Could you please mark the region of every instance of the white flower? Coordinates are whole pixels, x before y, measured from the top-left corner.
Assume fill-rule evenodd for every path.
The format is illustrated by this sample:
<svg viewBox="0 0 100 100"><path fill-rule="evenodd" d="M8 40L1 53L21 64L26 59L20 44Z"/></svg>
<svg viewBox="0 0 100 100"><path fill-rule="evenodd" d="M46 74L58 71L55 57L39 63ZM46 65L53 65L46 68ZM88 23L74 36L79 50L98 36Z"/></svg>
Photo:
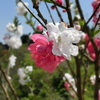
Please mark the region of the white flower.
<svg viewBox="0 0 100 100"><path fill-rule="evenodd" d="M14 23L8 23L6 26L6 27L8 31L9 32L15 33L14 32L16 31L16 27Z"/></svg>
<svg viewBox="0 0 100 100"><path fill-rule="evenodd" d="M26 70L30 72L33 71L33 67L31 66L26 66Z"/></svg>
<svg viewBox="0 0 100 100"><path fill-rule="evenodd" d="M82 27L78 24L79 25L75 24L74 27L75 29L80 30L81 28Z"/></svg>
<svg viewBox="0 0 100 100"><path fill-rule="evenodd" d="M75 16L78 20L81 19L80 15L75 15Z"/></svg>
<svg viewBox="0 0 100 100"><path fill-rule="evenodd" d="M28 82L31 81L30 77L28 76L28 72L32 72L33 71L33 67L31 66L26 66L26 68L19 68L18 70L19 80L20 84L25 85L27 81Z"/></svg>
<svg viewBox="0 0 100 100"><path fill-rule="evenodd" d="M15 64L17 57L13 55L12 54L9 58L9 63L8 67L13 68L14 65L15 67Z"/></svg>
<svg viewBox="0 0 100 100"><path fill-rule="evenodd" d="M14 49L18 49L21 45L22 47L22 42L20 38L15 35L12 36L7 38L7 35L5 39L4 39L6 44L10 47Z"/></svg>
<svg viewBox="0 0 100 100"><path fill-rule="evenodd" d="M96 76L94 75L93 74L90 78L90 80L93 86L95 83ZM100 74L99 77L100 79Z"/></svg>
<svg viewBox="0 0 100 100"><path fill-rule="evenodd" d="M18 25L17 28L17 33L15 33L19 36L23 34L23 26L22 25Z"/></svg>
<svg viewBox="0 0 100 100"><path fill-rule="evenodd" d="M95 80L96 76L94 75L93 74L90 78L90 80L93 86L95 84Z"/></svg>
<svg viewBox="0 0 100 100"><path fill-rule="evenodd" d="M63 79L65 82L66 80L66 78L71 85L72 85L74 90L77 91L77 88L76 87L74 78L68 73L65 73Z"/></svg>
<svg viewBox="0 0 100 100"><path fill-rule="evenodd" d="M28 11L20 1L17 5L19 7L15 8L17 9L17 14L21 15L22 17L24 14L24 13L28 12ZM28 3L24 2L25 5L28 6Z"/></svg>
<svg viewBox="0 0 100 100"><path fill-rule="evenodd" d="M58 22L55 26L53 23L49 23L46 25L48 33L49 37L48 35L48 40L53 40L54 42L53 41L53 46L52 53L58 56L64 56L67 60L71 60L71 55L76 56L78 55L78 47L75 45L72 44L75 43L75 44L79 42L81 38L81 34L82 32L77 30L73 28L67 28L64 23L59 23L58 25ZM45 35L45 32L44 33Z"/></svg>

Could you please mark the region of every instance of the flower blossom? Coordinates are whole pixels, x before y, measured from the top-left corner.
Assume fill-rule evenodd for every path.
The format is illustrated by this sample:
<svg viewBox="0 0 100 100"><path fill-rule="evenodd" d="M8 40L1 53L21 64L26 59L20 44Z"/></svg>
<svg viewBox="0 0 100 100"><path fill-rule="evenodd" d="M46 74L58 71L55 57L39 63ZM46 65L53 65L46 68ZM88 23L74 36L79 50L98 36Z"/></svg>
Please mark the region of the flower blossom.
<svg viewBox="0 0 100 100"><path fill-rule="evenodd" d="M94 15L93 18L93 22L96 23L99 17L98 15L100 15L100 6ZM93 10L94 12L100 2L100 0L94 0L92 3ZM100 20L99 19L99 21L100 21Z"/></svg>
<svg viewBox="0 0 100 100"><path fill-rule="evenodd" d="M25 83L31 80L29 76L28 77L28 73L33 71L33 67L31 66L26 66L26 68L19 68L18 70L18 74L20 79L19 80L20 84L25 85Z"/></svg>
<svg viewBox="0 0 100 100"><path fill-rule="evenodd" d="M37 25L37 30L42 31L43 31L43 26L41 25Z"/></svg>
<svg viewBox="0 0 100 100"><path fill-rule="evenodd" d="M19 36L21 36L23 33L23 26L22 25L18 25L17 28L16 34Z"/></svg>
<svg viewBox="0 0 100 100"><path fill-rule="evenodd" d="M76 87L74 78L72 78L72 77L69 73L65 73L63 79L65 81L66 81L67 78L68 82L64 82L66 83L64 85L67 91L69 91L69 93L70 93L72 97L76 97L76 95L74 91L73 90L74 89L77 93L77 88ZM70 87L71 84L73 88L72 90L71 85Z"/></svg>
<svg viewBox="0 0 100 100"><path fill-rule="evenodd" d="M12 54L9 58L9 62L8 67L13 68L14 65L15 67L15 64L17 57L13 55Z"/></svg>
<svg viewBox="0 0 100 100"><path fill-rule="evenodd" d="M8 30L8 32L14 33L16 31L16 27L14 23L9 23L6 25L6 29Z"/></svg>
<svg viewBox="0 0 100 100"><path fill-rule="evenodd" d="M32 59L36 60L35 61L36 66L39 67L40 67L44 70L51 72L53 72L53 71L61 61L65 60L62 56L60 57L56 55L55 56L52 52L52 41L48 41L46 37L46 36L39 34L33 34L35 35L31 35L31 39L35 42L31 44L30 45L28 48L33 56Z"/></svg>
<svg viewBox="0 0 100 100"><path fill-rule="evenodd" d="M20 1L17 5L19 7L15 8L17 9L17 14L21 15L22 17L27 11L28 13L28 11ZM25 5L28 6L28 3L24 2Z"/></svg>
<svg viewBox="0 0 100 100"><path fill-rule="evenodd" d="M97 76L93 75L90 77L90 80L93 86L94 84L95 86L95 81L96 77ZM99 77L100 79L100 74Z"/></svg>
<svg viewBox="0 0 100 100"><path fill-rule="evenodd" d="M87 51L90 55L92 59L96 59L96 54L93 44L92 44L88 35L86 35L85 39L86 37L86 43L88 43L87 48L86 46ZM100 38L94 38L95 43L98 49L100 49Z"/></svg>
<svg viewBox="0 0 100 100"><path fill-rule="evenodd" d="M19 49L20 47L21 45L22 47L22 42L20 38L15 35L11 36L10 34L5 34L5 35L4 39L6 44L10 47L14 49Z"/></svg>
<svg viewBox="0 0 100 100"><path fill-rule="evenodd" d="M54 55L61 56L65 57L67 60L71 60L71 55L76 56L78 55L78 47L75 45L74 44L78 43L80 41L81 37L81 36L83 32L79 31L74 28L68 28L63 24L65 23L56 23L56 25L53 24L53 23L49 23L46 25L47 29L48 35L46 35L46 31L45 30L43 34L47 36L48 40L52 40L53 41L53 45L52 52Z"/></svg>

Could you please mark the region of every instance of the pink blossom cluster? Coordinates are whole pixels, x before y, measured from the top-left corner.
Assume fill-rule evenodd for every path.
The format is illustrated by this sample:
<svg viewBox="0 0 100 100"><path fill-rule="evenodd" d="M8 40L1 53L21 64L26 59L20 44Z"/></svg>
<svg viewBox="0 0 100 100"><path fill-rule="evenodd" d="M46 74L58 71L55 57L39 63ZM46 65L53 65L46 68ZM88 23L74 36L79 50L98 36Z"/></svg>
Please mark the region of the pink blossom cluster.
<svg viewBox="0 0 100 100"><path fill-rule="evenodd" d="M88 43L87 48L87 50L90 55L92 59L96 59L96 54L93 44L92 44L88 35L86 35L86 43ZM94 38L94 41L98 49L100 49L100 38Z"/></svg>
<svg viewBox="0 0 100 100"><path fill-rule="evenodd" d="M32 59L34 59L36 66L40 67L44 70L51 72L53 72L53 71L57 66L59 63L65 60L62 56L57 56L52 53L52 45L53 41L48 41L46 37L43 35L39 34L35 34L31 36L31 38L34 42L35 43L31 44L30 45L28 48L33 56Z"/></svg>
<svg viewBox="0 0 100 100"><path fill-rule="evenodd" d="M63 0L55 0L55 2L61 5L63 4ZM51 9L55 9L55 5L53 5L52 4Z"/></svg>
<svg viewBox="0 0 100 100"><path fill-rule="evenodd" d="M100 14L100 6L93 17L93 22L96 23ZM92 3L93 10L94 12L100 2L100 0L94 0ZM100 21L100 20L99 19L99 21Z"/></svg>

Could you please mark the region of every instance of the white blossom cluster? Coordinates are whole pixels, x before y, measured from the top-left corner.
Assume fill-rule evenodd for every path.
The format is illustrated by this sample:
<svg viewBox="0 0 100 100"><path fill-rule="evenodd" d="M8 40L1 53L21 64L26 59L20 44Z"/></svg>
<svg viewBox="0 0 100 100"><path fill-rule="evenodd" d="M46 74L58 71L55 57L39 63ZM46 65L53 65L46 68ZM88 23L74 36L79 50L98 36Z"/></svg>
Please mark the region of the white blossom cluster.
<svg viewBox="0 0 100 100"><path fill-rule="evenodd" d="M28 11L20 1L17 5L17 9L16 7L17 11L17 14L23 16L27 11L28 13ZM28 3L24 2L24 3L28 8Z"/></svg>
<svg viewBox="0 0 100 100"><path fill-rule="evenodd" d="M68 60L71 60L71 55L73 56L77 56L78 54L78 46L77 46L73 44L77 44L81 39L84 33L74 28L66 28L68 27L64 24L66 23L60 22L62 23L56 23L56 25L52 24L54 23L49 23L46 25L47 31L43 31L43 33L47 38L50 42L51 39L53 42L52 52L53 54L58 56L62 56Z"/></svg>
<svg viewBox="0 0 100 100"><path fill-rule="evenodd" d="M15 64L17 57L13 55L12 54L9 58L9 62L8 66L9 68L13 68L15 65Z"/></svg>
<svg viewBox="0 0 100 100"><path fill-rule="evenodd" d="M18 71L19 78L19 82L21 85L25 85L27 81L28 82L31 80L29 76L28 77L28 73L32 72L33 70L33 66L26 66L26 68L19 68Z"/></svg>
<svg viewBox="0 0 100 100"><path fill-rule="evenodd" d="M90 82L92 83L93 86L95 83L96 75L92 75L90 78ZM100 74L99 77L100 79Z"/></svg>
<svg viewBox="0 0 100 100"><path fill-rule="evenodd" d="M69 84L67 88L70 88L68 89L70 94L72 95L73 97L76 97L76 95L74 91L76 91L77 92L77 88L76 87L75 81L74 78L69 73L65 73L63 79L66 82L66 78L68 80L68 83ZM73 89L70 89L71 87L70 84L72 85ZM74 91L73 91L74 88ZM70 83L70 84L69 83Z"/></svg>
<svg viewBox="0 0 100 100"><path fill-rule="evenodd" d="M6 26L6 28L8 32L8 33L5 34L4 40L6 44L10 47L14 49L18 49L21 45L22 47L22 42L20 38L18 37L21 36L23 33L23 26L22 25L18 25L17 28L14 23L8 23Z"/></svg>

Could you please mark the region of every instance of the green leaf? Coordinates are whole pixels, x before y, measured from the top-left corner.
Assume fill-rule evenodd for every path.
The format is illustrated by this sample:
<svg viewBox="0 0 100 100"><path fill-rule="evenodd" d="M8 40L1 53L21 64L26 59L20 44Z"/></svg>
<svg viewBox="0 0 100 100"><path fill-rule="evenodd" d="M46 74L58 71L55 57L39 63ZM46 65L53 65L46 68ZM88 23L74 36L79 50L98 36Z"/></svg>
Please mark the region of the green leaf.
<svg viewBox="0 0 100 100"><path fill-rule="evenodd" d="M43 1L50 3L54 3L50 0L45 0Z"/></svg>
<svg viewBox="0 0 100 100"><path fill-rule="evenodd" d="M93 36L97 34L99 31L100 33L100 29L97 30L96 29L93 33Z"/></svg>
<svg viewBox="0 0 100 100"><path fill-rule="evenodd" d="M81 26L82 27L83 27L85 23L84 20L80 20L79 22Z"/></svg>

